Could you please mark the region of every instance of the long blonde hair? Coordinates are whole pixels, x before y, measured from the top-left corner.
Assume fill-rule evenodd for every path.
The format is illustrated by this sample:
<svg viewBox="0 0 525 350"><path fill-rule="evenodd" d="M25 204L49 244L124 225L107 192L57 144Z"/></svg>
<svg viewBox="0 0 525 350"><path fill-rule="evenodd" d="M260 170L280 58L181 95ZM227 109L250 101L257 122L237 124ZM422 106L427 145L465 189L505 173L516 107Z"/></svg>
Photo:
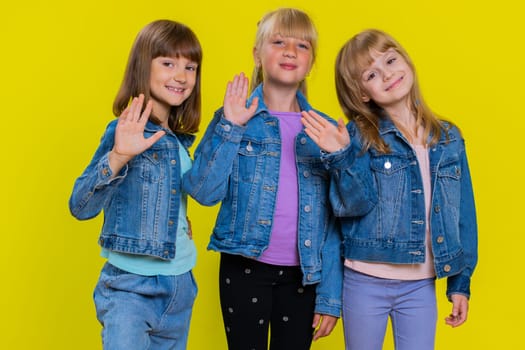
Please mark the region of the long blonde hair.
<svg viewBox="0 0 525 350"><path fill-rule="evenodd" d="M278 34L284 37L292 37L307 41L310 43L312 50L312 66L316 56L318 35L314 23L306 13L300 10L292 8L281 8L274 11L267 13L258 23L257 31L255 41L255 50L260 51L264 42L274 34ZM256 64L252 73L251 86L252 92L263 80L263 71L260 65ZM299 88L304 95L307 95L306 82L304 79L300 84Z"/></svg>
<svg viewBox="0 0 525 350"><path fill-rule="evenodd" d="M201 115L201 102L200 79L201 73L202 51L199 41L191 29L180 23L169 20L158 20L149 24L140 31L136 38L131 50L122 83L113 104L113 114L118 117L127 106L131 98L143 93L147 102L151 98L150 87L151 63L153 59L161 56L172 57L184 57L198 64L195 85L191 94L180 106L173 106L168 120L168 126L173 132L182 133L194 133L198 131ZM149 119L159 125L159 121L153 114Z"/></svg>
<svg viewBox="0 0 525 350"><path fill-rule="evenodd" d="M365 102L362 98L364 93L361 81L362 72L373 62L371 51L385 52L389 49L394 49L403 57L413 72L414 80L410 95L411 104L409 107L416 117L416 123L424 127L423 136L426 141L431 134L430 146L437 143L442 133L447 131L443 124L425 103L420 90L414 65L407 53L399 43L389 35L379 30L371 29L360 32L346 42L339 52L336 59L335 72L336 91L341 108L348 119L354 121L362 134L364 151L371 147L382 153L389 153L389 147L379 135L379 119L385 117L384 111L372 100Z"/></svg>

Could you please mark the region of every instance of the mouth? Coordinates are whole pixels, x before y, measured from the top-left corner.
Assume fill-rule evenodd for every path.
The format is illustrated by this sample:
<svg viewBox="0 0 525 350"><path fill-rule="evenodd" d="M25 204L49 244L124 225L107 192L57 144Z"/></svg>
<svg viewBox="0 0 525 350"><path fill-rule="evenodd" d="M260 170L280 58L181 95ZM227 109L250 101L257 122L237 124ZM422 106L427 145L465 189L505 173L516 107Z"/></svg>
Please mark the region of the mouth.
<svg viewBox="0 0 525 350"><path fill-rule="evenodd" d="M391 90L395 88L403 81L404 77L403 75L402 77L401 77L395 81L384 90L387 91Z"/></svg>
<svg viewBox="0 0 525 350"><path fill-rule="evenodd" d="M297 68L297 65L289 63L282 63L281 62L280 67L286 70L293 70Z"/></svg>
<svg viewBox="0 0 525 350"><path fill-rule="evenodd" d="M166 86L167 90L174 93L178 94L182 94L185 90L185 88L182 88L170 86Z"/></svg>

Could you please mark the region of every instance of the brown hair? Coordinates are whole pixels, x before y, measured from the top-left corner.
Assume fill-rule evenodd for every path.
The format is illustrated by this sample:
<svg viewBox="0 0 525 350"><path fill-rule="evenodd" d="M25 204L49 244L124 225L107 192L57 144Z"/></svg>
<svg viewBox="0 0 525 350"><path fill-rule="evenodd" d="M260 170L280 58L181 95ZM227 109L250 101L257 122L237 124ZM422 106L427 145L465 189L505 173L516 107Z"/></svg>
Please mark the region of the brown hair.
<svg viewBox="0 0 525 350"><path fill-rule="evenodd" d="M168 121L169 128L175 133L197 133L200 122L201 108L200 77L202 57L202 50L196 35L186 26L180 23L168 20L158 20L149 24L139 32L131 49L122 83L113 104L113 114L118 117L128 105L130 99L143 93L147 102L151 97L150 88L151 61L159 56L174 57L184 57L198 64L195 85L191 94L180 106L173 106ZM151 114L150 120L158 124L159 120Z"/></svg>
<svg viewBox="0 0 525 350"><path fill-rule="evenodd" d="M424 126L424 136L425 140L432 134L431 145L438 142L442 132L448 131L437 117L425 103L421 93L413 63L407 53L398 42L389 35L379 30L369 29L356 35L346 42L337 55L335 69L335 79L337 96L342 110L349 120L353 120L362 133L364 150L373 147L383 153L389 153L389 147L379 135L379 118L384 117L384 111L371 100L366 102L361 98L364 94L361 79L362 72L373 62L371 50L383 53L392 48L403 57L414 73L414 82L410 93L411 109L415 115L417 124Z"/></svg>
<svg viewBox="0 0 525 350"><path fill-rule="evenodd" d="M292 37L307 41L311 44L312 50L312 64L314 63L317 50L317 39L318 37L316 29L311 19L305 12L292 8L281 8L268 13L258 22L255 43L255 49L260 50L264 42L270 37L275 34L279 34L285 37ZM253 70L251 82L251 90L254 90L263 80L263 73L261 65L256 65ZM302 80L299 87L302 93L306 95L306 81Z"/></svg>

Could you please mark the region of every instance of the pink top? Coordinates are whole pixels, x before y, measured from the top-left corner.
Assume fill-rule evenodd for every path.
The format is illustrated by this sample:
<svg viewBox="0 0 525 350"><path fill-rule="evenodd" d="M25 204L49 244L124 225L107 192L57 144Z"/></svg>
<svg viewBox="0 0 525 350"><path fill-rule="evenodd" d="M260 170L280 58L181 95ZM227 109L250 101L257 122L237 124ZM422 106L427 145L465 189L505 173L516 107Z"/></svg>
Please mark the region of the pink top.
<svg viewBox="0 0 525 350"><path fill-rule="evenodd" d="M434 277L435 275L431 246L429 222L429 212L431 196L430 170L429 163L428 151L426 147L421 145L412 145L417 157L422 177L424 192L427 222L426 229L426 261L422 264L398 264L374 263L345 259L345 266L360 272L377 277L383 278L403 280L416 280Z"/></svg>
<svg viewBox="0 0 525 350"><path fill-rule="evenodd" d="M295 156L295 137L302 129L301 114L297 112L280 112L270 111L271 115L277 117L279 121L281 144L280 166L278 187L272 229L268 248L262 254L258 260L269 264L288 266L297 266L300 264L297 245L298 237L298 187L297 170Z"/></svg>

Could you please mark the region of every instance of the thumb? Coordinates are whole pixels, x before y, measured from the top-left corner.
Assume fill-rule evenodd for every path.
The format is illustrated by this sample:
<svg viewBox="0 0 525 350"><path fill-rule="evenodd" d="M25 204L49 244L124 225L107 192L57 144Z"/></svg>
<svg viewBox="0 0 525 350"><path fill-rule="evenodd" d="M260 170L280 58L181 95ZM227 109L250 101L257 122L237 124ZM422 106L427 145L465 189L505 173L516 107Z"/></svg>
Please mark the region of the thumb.
<svg viewBox="0 0 525 350"><path fill-rule="evenodd" d="M159 131L158 131L153 135L150 137L146 139L147 148L151 147L154 144L162 137L165 135L165 131L161 130Z"/></svg>
<svg viewBox="0 0 525 350"><path fill-rule="evenodd" d="M338 121L338 125L337 127L339 131L343 131L346 127L346 126L342 118L339 118Z"/></svg>
<svg viewBox="0 0 525 350"><path fill-rule="evenodd" d="M251 104L249 108L249 112L252 114L255 113L256 109L257 109L258 103L259 98L258 97L254 97L252 100Z"/></svg>

